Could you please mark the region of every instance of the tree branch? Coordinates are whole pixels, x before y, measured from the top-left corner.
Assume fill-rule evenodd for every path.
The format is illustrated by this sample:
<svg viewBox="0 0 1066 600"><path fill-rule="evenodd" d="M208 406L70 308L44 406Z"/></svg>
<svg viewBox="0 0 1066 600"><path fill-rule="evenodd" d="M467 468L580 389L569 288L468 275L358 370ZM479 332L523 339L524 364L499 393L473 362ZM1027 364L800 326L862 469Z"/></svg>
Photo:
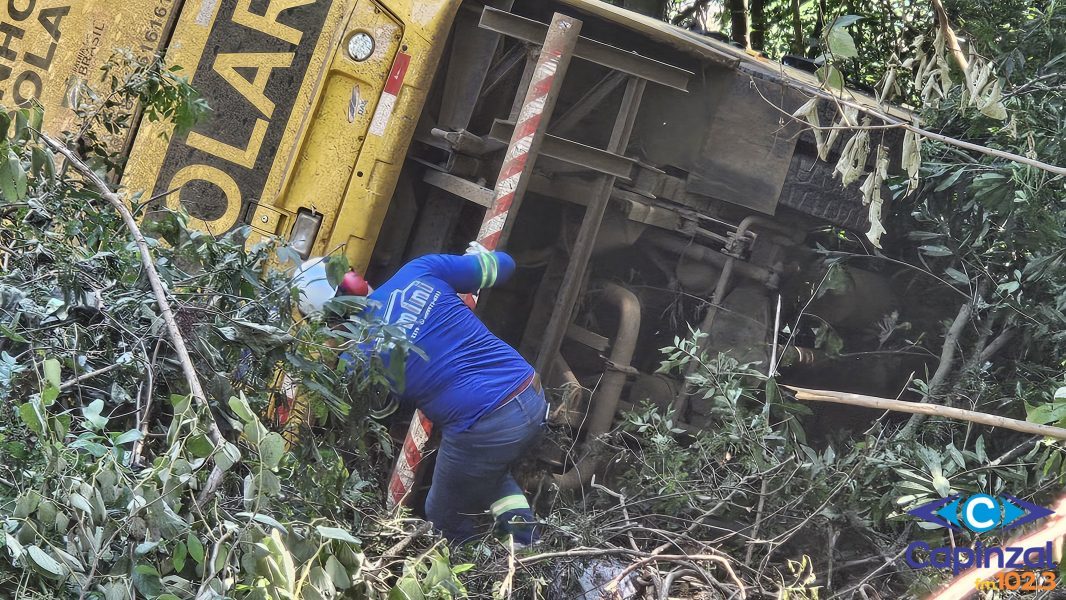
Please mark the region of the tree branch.
<svg viewBox="0 0 1066 600"><path fill-rule="evenodd" d="M964 328L969 322L972 315L973 307L972 302L966 302L960 308L955 319L945 335L940 358L936 371L927 383L926 392L919 403L927 403L935 399L944 385L954 365L957 347ZM909 437L926 417L920 413L915 413L900 433L904 437Z"/></svg>
<svg viewBox="0 0 1066 600"><path fill-rule="evenodd" d="M977 365L981 365L990 360L1005 346L1011 341L1016 333L1016 329L1007 329L1002 332L990 343L981 351L978 358Z"/></svg>
<svg viewBox="0 0 1066 600"><path fill-rule="evenodd" d="M792 49L793 53L799 56L803 56L805 48L802 25L800 0L791 0L791 7L793 32Z"/></svg>
<svg viewBox="0 0 1066 600"><path fill-rule="evenodd" d="M800 400L830 402L883 410L889 410L927 416L937 416L977 423L993 427L999 427L1024 433L1066 440L1066 429L1023 421L1006 417L951 407L868 396L834 391L809 389L790 386L784 386L796 393L796 398Z"/></svg>
<svg viewBox="0 0 1066 600"><path fill-rule="evenodd" d="M211 414L209 405L183 337L178 327L166 292L157 270L148 245L134 217L122 199L84 162L73 153L69 148L40 132L40 139L49 147L63 156L101 196L120 214L136 245L144 268L172 344L177 355L193 399L208 415L207 435L216 446L223 441L222 435Z"/></svg>
<svg viewBox="0 0 1066 600"><path fill-rule="evenodd" d="M961 48L959 41L954 31L950 25L946 10L940 0L931 0L931 3L937 15L938 24L943 34L948 48L967 81L967 87L969 87L969 64L967 59Z"/></svg>

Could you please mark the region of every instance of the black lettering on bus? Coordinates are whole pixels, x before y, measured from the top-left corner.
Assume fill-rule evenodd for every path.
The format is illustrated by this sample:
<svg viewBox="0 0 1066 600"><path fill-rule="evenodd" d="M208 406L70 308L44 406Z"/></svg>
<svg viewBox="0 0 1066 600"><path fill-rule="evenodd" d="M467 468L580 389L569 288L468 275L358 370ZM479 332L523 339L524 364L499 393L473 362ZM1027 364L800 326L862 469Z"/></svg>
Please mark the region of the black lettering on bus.
<svg viewBox="0 0 1066 600"><path fill-rule="evenodd" d="M17 8L16 5L19 0L8 0L7 5L8 14L16 21L22 21L28 18L32 15L36 4L36 0L26 0L26 8Z"/></svg>
<svg viewBox="0 0 1066 600"><path fill-rule="evenodd" d="M205 221L213 233L221 233L236 226L248 203L260 199L297 95L309 68L311 58L322 31L332 0L221 0L192 83L207 100L212 109L211 115L187 134L175 135L168 146L152 195L158 195L186 183L191 184L186 189L167 198L169 202L179 201L194 219ZM217 120L223 118L226 124L223 128Z"/></svg>
<svg viewBox="0 0 1066 600"><path fill-rule="evenodd" d="M0 42L0 57L12 61L17 57L17 53L11 46L13 39L20 39L24 36L25 30L5 22L0 23L0 24L0 36L3 36Z"/></svg>

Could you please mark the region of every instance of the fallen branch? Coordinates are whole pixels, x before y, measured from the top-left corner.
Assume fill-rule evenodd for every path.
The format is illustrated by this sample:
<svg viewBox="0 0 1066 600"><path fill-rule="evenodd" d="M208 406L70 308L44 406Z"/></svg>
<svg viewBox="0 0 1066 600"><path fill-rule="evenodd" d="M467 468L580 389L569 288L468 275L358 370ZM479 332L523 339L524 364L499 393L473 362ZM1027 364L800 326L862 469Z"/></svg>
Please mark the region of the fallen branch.
<svg viewBox="0 0 1066 600"><path fill-rule="evenodd" d="M974 411L930 404L902 401L835 391L801 388L785 385L786 388L795 392L798 400L830 402L870 408L949 418L972 422L994 427L999 427L1029 434L1050 437L1066 441L1066 429L1062 428L1032 423L1025 421Z"/></svg>
<svg viewBox="0 0 1066 600"><path fill-rule="evenodd" d="M121 216L135 243L161 315L164 321L171 342L180 363L193 400L208 417L207 436L216 447L223 441L223 436L211 414L209 405L183 337L178 327L165 289L157 271L148 245L133 215L122 199L84 162L72 152L69 148L40 132L40 139L49 147L63 156L82 176ZM216 466L199 498L201 503L214 489L221 480L221 471Z"/></svg>

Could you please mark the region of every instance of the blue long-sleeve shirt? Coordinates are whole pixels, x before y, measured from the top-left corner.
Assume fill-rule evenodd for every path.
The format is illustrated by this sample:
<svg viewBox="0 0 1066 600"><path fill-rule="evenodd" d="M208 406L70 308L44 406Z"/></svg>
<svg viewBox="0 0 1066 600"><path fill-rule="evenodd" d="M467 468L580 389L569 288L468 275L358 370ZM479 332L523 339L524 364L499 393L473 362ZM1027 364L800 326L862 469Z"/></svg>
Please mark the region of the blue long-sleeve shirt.
<svg viewBox="0 0 1066 600"><path fill-rule="evenodd" d="M403 328L409 340L425 354L426 359L409 352L405 366L405 384L400 393L402 403L412 403L443 431L463 431L499 402L515 392L534 372L533 367L512 348L489 331L457 294L470 293L505 281L514 273L515 261L506 253L494 252L491 257L472 255L427 255L411 261L370 295L368 306L371 314Z"/></svg>

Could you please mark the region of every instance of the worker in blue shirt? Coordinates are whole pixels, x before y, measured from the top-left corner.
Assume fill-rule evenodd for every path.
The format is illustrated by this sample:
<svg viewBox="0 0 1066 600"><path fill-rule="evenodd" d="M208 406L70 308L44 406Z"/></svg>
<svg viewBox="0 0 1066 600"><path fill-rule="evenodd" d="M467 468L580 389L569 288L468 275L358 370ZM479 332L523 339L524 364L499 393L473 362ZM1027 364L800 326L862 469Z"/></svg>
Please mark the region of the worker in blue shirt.
<svg viewBox="0 0 1066 600"><path fill-rule="evenodd" d="M491 333L459 296L501 284L509 279L515 270L514 260L504 252L490 252L474 242L466 255L428 255L412 260L368 296L368 313L402 329L424 357L412 352L406 358L404 387L397 391L401 402L418 408L443 432L426 505L427 518L452 542L464 542L475 535L475 516L490 510L501 533L513 535L516 544L529 545L537 538L534 516L526 498L510 472L511 466L530 450L543 429L548 407L535 369L514 349Z"/></svg>

